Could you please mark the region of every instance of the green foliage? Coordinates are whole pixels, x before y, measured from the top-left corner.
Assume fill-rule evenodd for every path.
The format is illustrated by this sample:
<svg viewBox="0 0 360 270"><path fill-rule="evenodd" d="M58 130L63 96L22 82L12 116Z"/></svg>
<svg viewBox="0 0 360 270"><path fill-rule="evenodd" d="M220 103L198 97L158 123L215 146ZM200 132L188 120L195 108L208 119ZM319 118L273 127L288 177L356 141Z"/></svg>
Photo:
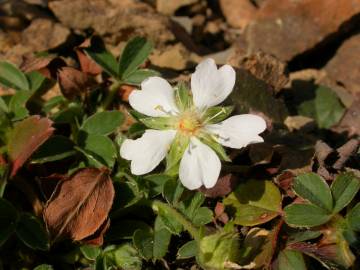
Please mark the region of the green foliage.
<svg viewBox="0 0 360 270"><path fill-rule="evenodd" d="M45 251L49 249L50 245L47 233L45 229L38 219L32 215L26 214L22 214L19 218L16 229L16 234L25 244L31 248Z"/></svg>
<svg viewBox="0 0 360 270"><path fill-rule="evenodd" d="M289 269L298 270L307 270L303 256L300 252L292 250L284 250L279 253L279 255L277 259L277 263L275 269L278 270L285 270Z"/></svg>
<svg viewBox="0 0 360 270"><path fill-rule="evenodd" d="M12 234L15 230L17 221L18 219L18 215L17 211L11 203L2 198L0 198L0 221L1 219L0 226L0 246L4 244L6 241Z"/></svg>
<svg viewBox="0 0 360 270"><path fill-rule="evenodd" d="M27 78L26 78L25 74L20 71L17 67L10 63L6 62L0 62L0 84L6 87L21 91L22 90L30 90L30 86Z"/></svg>
<svg viewBox="0 0 360 270"><path fill-rule="evenodd" d="M152 50L152 44L144 38L140 37L136 37L129 41L124 49L120 58L119 65L119 69L118 74L122 80L126 81L129 76L136 71L139 66L145 61Z"/></svg>
<svg viewBox="0 0 360 270"><path fill-rule="evenodd" d="M234 223L245 226L251 226L268 222L280 214L281 206L281 194L277 187L271 181L265 181L249 180L248 182L242 183L229 195L223 201L225 205L234 209L235 213Z"/></svg>
<svg viewBox="0 0 360 270"><path fill-rule="evenodd" d="M112 133L123 123L124 119L124 117L122 113L118 111L103 111L105 112L100 112L93 115L86 119L83 123L81 127L81 129L89 134L100 135L108 135Z"/></svg>
<svg viewBox="0 0 360 270"><path fill-rule="evenodd" d="M329 128L335 124L339 122L345 111L345 109L335 92L328 88L324 86L319 86L315 91L315 99L303 102L298 108L299 114L310 117L316 120L317 123L320 128Z"/></svg>
<svg viewBox="0 0 360 270"><path fill-rule="evenodd" d="M316 205L321 208L326 210L330 213L333 208L333 202L330 189L324 179L314 173L310 173L306 174L303 174L297 177L294 182L293 187L294 191L301 197Z"/></svg>
<svg viewBox="0 0 360 270"><path fill-rule="evenodd" d="M295 180L293 186L294 191L302 198L310 202L307 204L293 204L289 205L284 208L286 221L289 225L297 227L309 227L318 226L326 223L332 219L335 214L336 214L352 201L359 189L359 180L353 173L344 173L337 176L330 188L326 182L320 176L313 173L306 173L298 176Z"/></svg>
<svg viewBox="0 0 360 270"><path fill-rule="evenodd" d="M198 247L197 242L194 240L193 240L186 243L179 248L177 255L178 259L185 259L193 257L195 257L197 253Z"/></svg>

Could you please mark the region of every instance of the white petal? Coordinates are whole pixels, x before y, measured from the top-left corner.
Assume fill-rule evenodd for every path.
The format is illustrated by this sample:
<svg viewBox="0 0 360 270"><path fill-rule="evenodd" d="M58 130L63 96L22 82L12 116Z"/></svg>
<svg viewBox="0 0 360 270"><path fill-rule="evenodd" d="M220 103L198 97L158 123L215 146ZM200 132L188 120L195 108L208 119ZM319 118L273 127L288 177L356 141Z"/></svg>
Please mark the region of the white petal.
<svg viewBox="0 0 360 270"><path fill-rule="evenodd" d="M209 107L217 105L225 100L232 90L234 86L235 82L236 74L233 68L229 65L225 65L218 69L217 68L214 59L206 59L199 64L196 68L195 72L191 75L191 88L193 95L194 100L194 104L199 108Z"/></svg>
<svg viewBox="0 0 360 270"><path fill-rule="evenodd" d="M203 185L207 188L213 187L216 183L220 173L221 167L221 163L217 155L212 149L195 138L191 138L190 143L183 156L181 160L180 165L179 177L183 185L187 188L191 190L197 189Z"/></svg>
<svg viewBox="0 0 360 270"><path fill-rule="evenodd" d="M146 115L154 117L167 116L171 113L172 114L178 112L175 102L174 90L169 83L165 80L159 77L151 77L142 82L141 86L142 90L136 90L132 91L129 97L129 102L132 107L137 111Z"/></svg>
<svg viewBox="0 0 360 270"><path fill-rule="evenodd" d="M165 157L174 138L176 134L176 130L146 130L142 137L135 140L127 139L123 143L120 150L120 154L124 159L131 160L131 172L136 175L140 175L145 174L153 170Z"/></svg>
<svg viewBox="0 0 360 270"><path fill-rule="evenodd" d="M263 132L266 128L266 123L264 119L259 116L250 114L239 115L233 116L217 124L210 125L206 126L206 129L214 134L218 135L217 138L218 142L225 146L233 148L241 148L246 146L252 143L263 142L263 138L258 135Z"/></svg>

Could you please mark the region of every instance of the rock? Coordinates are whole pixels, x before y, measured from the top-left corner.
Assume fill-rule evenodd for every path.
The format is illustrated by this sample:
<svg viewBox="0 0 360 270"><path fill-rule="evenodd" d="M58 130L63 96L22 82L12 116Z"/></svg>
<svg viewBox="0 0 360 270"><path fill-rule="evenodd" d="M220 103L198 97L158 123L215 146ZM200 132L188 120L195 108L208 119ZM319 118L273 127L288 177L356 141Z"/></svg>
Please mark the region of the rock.
<svg viewBox="0 0 360 270"><path fill-rule="evenodd" d="M120 1L114 0L79 0L75 1L71 0L54 1L49 3L49 7L62 24L68 27L81 30L94 29L98 35L110 37L105 41L114 44L127 40L133 36L144 36L153 41L156 47L160 46L165 43L177 40L171 29L171 20L167 17L158 13L150 6L144 3L132 0L124 0Z"/></svg>
<svg viewBox="0 0 360 270"><path fill-rule="evenodd" d="M246 27L255 17L257 10L257 9L252 3L250 0L220 0L220 6L223 13L229 25L235 28L240 28L242 29Z"/></svg>
<svg viewBox="0 0 360 270"><path fill-rule="evenodd" d="M266 0L257 12L256 19L249 24L246 30L246 38L249 50L253 52L260 50L273 55L284 61L290 61L293 57L312 49L316 45L324 41L324 39L334 34L338 34L342 31L349 30L351 25L344 26L352 17L360 12L360 0L304 0L300 1L290 0Z"/></svg>
<svg viewBox="0 0 360 270"><path fill-rule="evenodd" d="M70 30L60 24L50 20L46 19L34 19L30 25L22 34L22 44L26 44L26 46L30 47L34 51L44 51L55 48L61 45L66 42L66 41L70 35Z"/></svg>
<svg viewBox="0 0 360 270"><path fill-rule="evenodd" d="M170 15L174 14L176 10L183 6L185 6L193 4L199 1L197 0L170 0L172 1L166 0L157 0L156 3L156 7L157 11L166 15Z"/></svg>
<svg viewBox="0 0 360 270"><path fill-rule="evenodd" d="M285 86L289 80L287 72L285 63L281 61L270 55L260 52L247 56L240 50L234 49L232 53L228 59L228 63L234 67L242 68L248 71L257 78L264 81L271 86L276 93Z"/></svg>
<svg viewBox="0 0 360 270"><path fill-rule="evenodd" d="M335 56L328 63L325 68L329 77L335 82L344 86L344 88L351 92L356 93L360 93L360 33L350 38L344 42L338 50Z"/></svg>
<svg viewBox="0 0 360 270"><path fill-rule="evenodd" d="M195 63L199 61L200 58L195 54L189 52L182 44L178 43L179 44L171 45L167 46L164 50L156 50L148 57L153 65L163 68L167 68L177 70L182 70L193 67Z"/></svg>

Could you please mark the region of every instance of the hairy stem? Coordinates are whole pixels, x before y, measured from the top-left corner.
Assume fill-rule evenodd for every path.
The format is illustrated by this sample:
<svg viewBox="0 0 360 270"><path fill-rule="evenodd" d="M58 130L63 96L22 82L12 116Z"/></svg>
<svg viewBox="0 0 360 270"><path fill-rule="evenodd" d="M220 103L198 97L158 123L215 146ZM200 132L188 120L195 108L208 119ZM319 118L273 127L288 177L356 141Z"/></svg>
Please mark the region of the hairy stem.
<svg viewBox="0 0 360 270"><path fill-rule="evenodd" d="M114 82L113 82L109 89L109 92L105 99L101 108L100 107L100 111L105 111L112 103L120 86L123 84L121 81L116 81Z"/></svg>

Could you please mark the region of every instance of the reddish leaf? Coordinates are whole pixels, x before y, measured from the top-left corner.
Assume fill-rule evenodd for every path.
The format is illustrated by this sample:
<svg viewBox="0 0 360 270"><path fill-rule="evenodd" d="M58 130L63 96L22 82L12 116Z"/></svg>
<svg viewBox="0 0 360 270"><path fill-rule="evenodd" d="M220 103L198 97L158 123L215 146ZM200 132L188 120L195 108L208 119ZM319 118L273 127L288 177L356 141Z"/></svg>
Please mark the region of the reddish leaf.
<svg viewBox="0 0 360 270"><path fill-rule="evenodd" d="M214 198L218 197L222 197L232 192L236 185L238 180L236 176L230 173L220 177L217 182L215 186L213 188L207 189L203 187L200 188L199 191L203 192L206 197Z"/></svg>
<svg viewBox="0 0 360 270"><path fill-rule="evenodd" d="M8 149L8 153L10 158L12 162L12 166L11 177L15 175L18 170L38 147L44 143L52 134L54 130L52 127L52 122L47 118L42 118L36 115L27 118L15 124L13 129L9 135Z"/></svg>
<svg viewBox="0 0 360 270"><path fill-rule="evenodd" d="M77 54L81 69L84 72L91 75L97 75L101 73L102 71L101 67L94 61L85 54L82 49L78 48L77 50L76 48L76 54Z"/></svg>
<svg viewBox="0 0 360 270"><path fill-rule="evenodd" d="M295 194L292 190L292 186L295 175L291 172L289 171L285 171L275 178L275 182L282 190L286 192L286 195L292 198L296 197L295 196Z"/></svg>
<svg viewBox="0 0 360 270"><path fill-rule="evenodd" d="M82 240L94 234L100 228L107 218L113 202L114 194L114 189L112 181L108 174L108 171L94 168L86 168L78 171L63 181L59 182L44 211L44 220L52 236L56 239L66 237L76 241Z"/></svg>
<svg viewBox="0 0 360 270"><path fill-rule="evenodd" d="M65 97L71 100L77 97L81 97L83 93L95 83L92 77L83 72L71 67L64 67L59 70L58 75L58 79L61 91Z"/></svg>

